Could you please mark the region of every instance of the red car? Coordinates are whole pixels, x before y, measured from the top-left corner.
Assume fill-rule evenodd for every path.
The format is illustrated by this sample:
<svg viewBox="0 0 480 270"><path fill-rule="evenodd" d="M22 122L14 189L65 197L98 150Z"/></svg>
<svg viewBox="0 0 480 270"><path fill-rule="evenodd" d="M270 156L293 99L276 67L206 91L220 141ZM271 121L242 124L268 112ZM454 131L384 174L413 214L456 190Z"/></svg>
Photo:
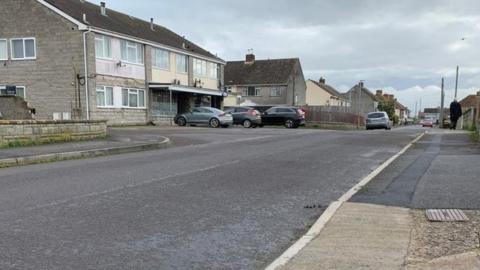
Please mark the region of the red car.
<svg viewBox="0 0 480 270"><path fill-rule="evenodd" d="M433 128L434 124L434 123L433 119L423 119L422 121L421 119L420 125L421 123L422 127L429 127Z"/></svg>

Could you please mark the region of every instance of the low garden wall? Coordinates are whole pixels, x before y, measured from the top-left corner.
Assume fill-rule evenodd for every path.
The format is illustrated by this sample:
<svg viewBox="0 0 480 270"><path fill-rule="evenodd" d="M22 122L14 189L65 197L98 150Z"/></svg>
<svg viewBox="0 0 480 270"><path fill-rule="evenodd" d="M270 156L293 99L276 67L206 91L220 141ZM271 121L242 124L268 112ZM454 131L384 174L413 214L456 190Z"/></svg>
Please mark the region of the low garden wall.
<svg viewBox="0 0 480 270"><path fill-rule="evenodd" d="M107 122L103 120L83 121L63 121L41 120L0 120L0 147L14 146L29 145L47 143L94 139L107 137Z"/></svg>

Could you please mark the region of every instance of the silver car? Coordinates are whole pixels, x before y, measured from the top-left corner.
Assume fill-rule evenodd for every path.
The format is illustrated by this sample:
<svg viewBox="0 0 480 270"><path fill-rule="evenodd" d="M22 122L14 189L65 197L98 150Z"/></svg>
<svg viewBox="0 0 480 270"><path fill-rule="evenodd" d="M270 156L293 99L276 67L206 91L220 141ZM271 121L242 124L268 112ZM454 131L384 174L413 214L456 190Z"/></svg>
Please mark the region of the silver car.
<svg viewBox="0 0 480 270"><path fill-rule="evenodd" d="M366 124L366 128L367 130L374 129L384 129L389 130L391 129L391 125L389 117L387 113L383 111L381 112L372 112L367 115Z"/></svg>
<svg viewBox="0 0 480 270"><path fill-rule="evenodd" d="M211 127L216 128L221 126L224 127L230 127L233 123L233 119L232 115L221 110L215 108L209 107L196 107L189 112L181 114L175 116L174 121L177 125L182 126L189 124L205 124Z"/></svg>

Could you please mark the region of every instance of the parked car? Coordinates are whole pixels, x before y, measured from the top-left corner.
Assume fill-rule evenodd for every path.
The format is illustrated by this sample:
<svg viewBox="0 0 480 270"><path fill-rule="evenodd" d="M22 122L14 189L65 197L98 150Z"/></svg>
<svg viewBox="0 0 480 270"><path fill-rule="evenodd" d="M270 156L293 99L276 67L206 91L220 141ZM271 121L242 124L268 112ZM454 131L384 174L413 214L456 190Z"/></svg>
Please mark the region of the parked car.
<svg viewBox="0 0 480 270"><path fill-rule="evenodd" d="M366 128L367 130L374 129L383 129L390 130L391 128L391 122L387 113L383 111L381 112L374 112L368 113L366 121Z"/></svg>
<svg viewBox="0 0 480 270"><path fill-rule="evenodd" d="M272 107L264 112L261 117L262 121L261 126L266 125L283 125L287 128L297 128L301 126L305 125L305 113L302 109L295 107Z"/></svg>
<svg viewBox="0 0 480 270"><path fill-rule="evenodd" d="M180 126L184 126L188 124L204 124L208 125L213 128L221 127L227 127L233 125L233 118L231 114L226 113L223 111L215 108L209 107L196 107L189 112L176 115L174 119L175 123Z"/></svg>
<svg viewBox="0 0 480 270"><path fill-rule="evenodd" d="M224 111L227 113L231 113L233 117L233 124L236 125L241 125L246 128L254 128L260 125L261 125L262 121L261 119L261 115L259 111L253 108L249 107L226 107Z"/></svg>
<svg viewBox="0 0 480 270"><path fill-rule="evenodd" d="M422 126L423 127L429 127L433 128L434 124L434 120L430 118L425 118L427 119L422 119L420 123Z"/></svg>

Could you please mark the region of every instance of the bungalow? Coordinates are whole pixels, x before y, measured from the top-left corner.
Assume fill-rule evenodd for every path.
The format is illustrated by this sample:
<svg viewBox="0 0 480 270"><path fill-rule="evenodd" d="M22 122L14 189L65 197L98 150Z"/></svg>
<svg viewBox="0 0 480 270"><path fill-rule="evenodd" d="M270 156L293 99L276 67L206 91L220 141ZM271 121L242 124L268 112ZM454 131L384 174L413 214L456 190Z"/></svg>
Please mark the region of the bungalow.
<svg viewBox="0 0 480 270"><path fill-rule="evenodd" d="M281 105L302 106L306 104L306 86L299 58L285 59L256 60L254 54L247 54L245 61L228 61L225 70L225 81L226 91L228 95L224 101L224 106L250 105L248 106L272 106Z"/></svg>
<svg viewBox="0 0 480 270"><path fill-rule="evenodd" d="M30 107L35 108L35 119L107 119L109 124L141 124L157 120L169 121L175 113L185 111L194 106L201 105L221 107L223 98L223 78L225 62L213 54L166 28L154 23L153 19L146 21L107 8L103 1L100 6L81 0L2 0L0 11L0 24L2 28L0 35L0 86L16 86L16 93L27 101ZM16 14L13 20L11 14Z"/></svg>
<svg viewBox="0 0 480 270"><path fill-rule="evenodd" d="M325 78L321 78L317 81L311 80L312 79L307 80L306 85L306 102L308 106L328 106L347 107L350 105L348 100L343 97L341 93L340 93L333 87L327 84Z"/></svg>

